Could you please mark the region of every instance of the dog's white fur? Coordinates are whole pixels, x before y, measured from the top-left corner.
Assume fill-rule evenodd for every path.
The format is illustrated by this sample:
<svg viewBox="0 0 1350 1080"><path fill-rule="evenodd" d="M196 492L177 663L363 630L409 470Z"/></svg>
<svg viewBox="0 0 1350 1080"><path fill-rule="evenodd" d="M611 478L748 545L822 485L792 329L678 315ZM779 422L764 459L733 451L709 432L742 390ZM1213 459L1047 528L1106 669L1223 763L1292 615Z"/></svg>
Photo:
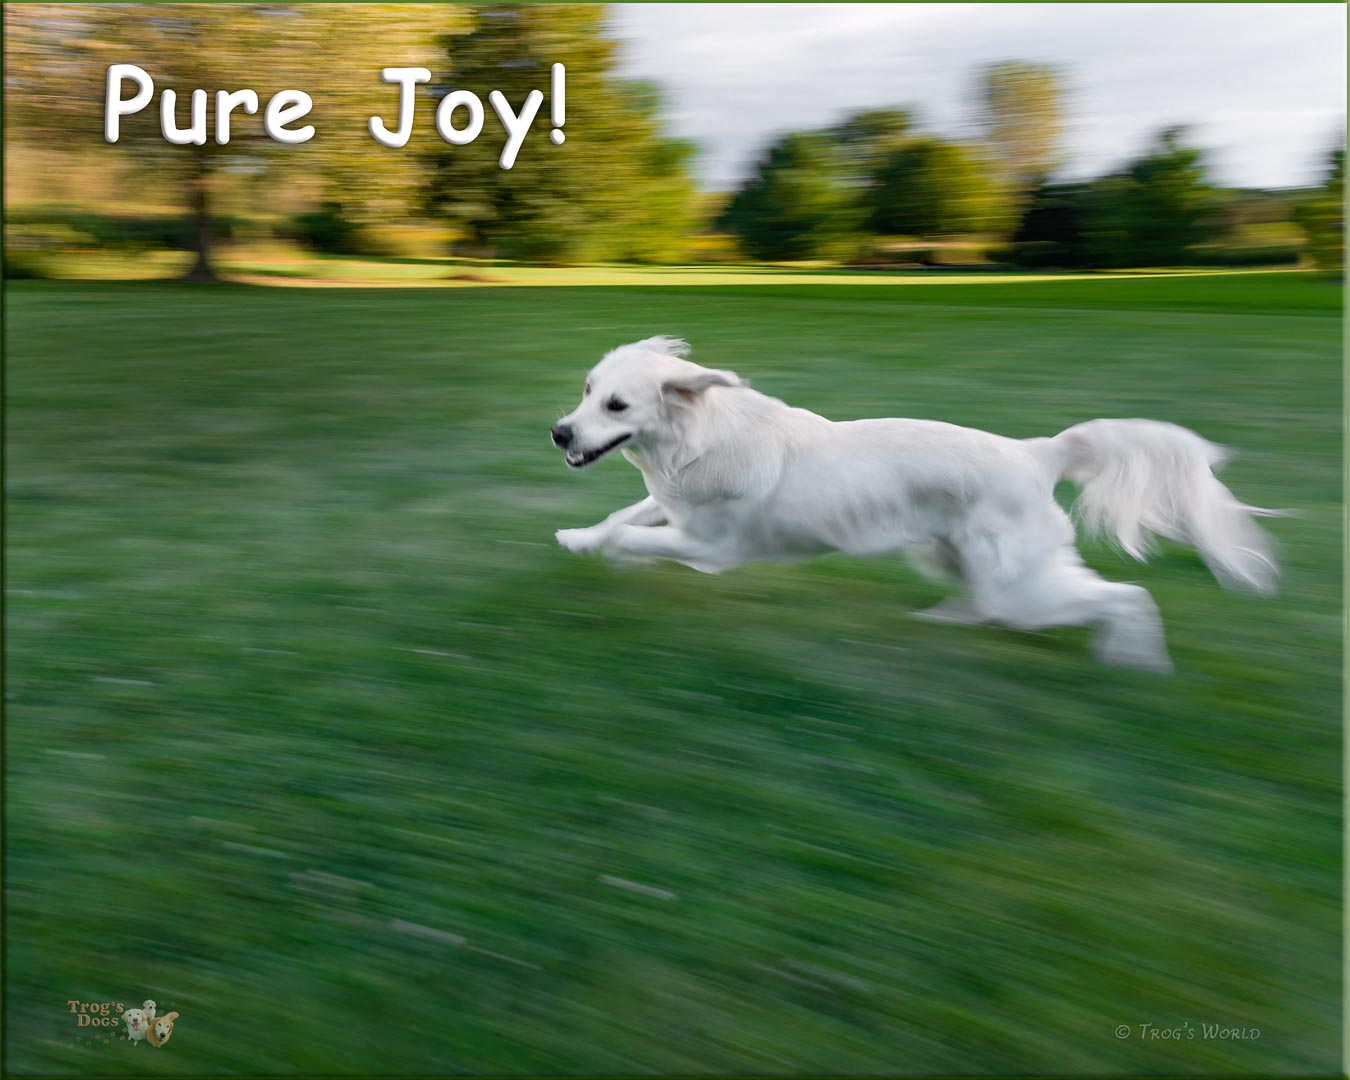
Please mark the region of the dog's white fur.
<svg viewBox="0 0 1350 1080"><path fill-rule="evenodd" d="M147 1023L144 1010L133 1008L124 1010L123 1016L126 1023L128 1036L133 1046L146 1039L147 1035Z"/></svg>
<svg viewBox="0 0 1350 1080"><path fill-rule="evenodd" d="M1277 573L1267 537L1251 516L1272 513L1243 505L1213 476L1225 453L1199 435L1167 422L1099 419L1073 426L1053 437L1019 440L934 421L884 418L836 422L756 392L733 372L704 368L684 359L690 349L682 340L657 336L614 349L591 370L582 404L555 427L571 466L582 468L617 447L641 472L650 496L589 528L560 530L556 539L573 553L603 552L621 559L671 559L714 574L750 560L801 558L833 550L866 556L907 548L921 569L960 580L969 595L922 614L946 621L994 621L1025 629L1064 625L1095 625L1097 653L1106 663L1170 671L1157 607L1144 588L1106 581L1084 565L1074 546L1075 528L1052 494L1062 476L1082 487L1075 509L1088 529L1105 533L1142 562L1155 534L1193 544L1222 583L1271 594Z"/></svg>

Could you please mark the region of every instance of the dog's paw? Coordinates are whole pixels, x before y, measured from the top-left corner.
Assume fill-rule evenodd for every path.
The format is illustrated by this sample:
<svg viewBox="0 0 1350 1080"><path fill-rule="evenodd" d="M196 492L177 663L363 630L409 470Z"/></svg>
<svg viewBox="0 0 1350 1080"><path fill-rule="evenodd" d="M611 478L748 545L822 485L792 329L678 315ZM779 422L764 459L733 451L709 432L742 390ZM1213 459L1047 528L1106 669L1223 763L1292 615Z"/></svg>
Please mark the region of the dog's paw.
<svg viewBox="0 0 1350 1080"><path fill-rule="evenodd" d="M554 535L561 546L572 553L580 555L590 554L600 550L604 537L603 532L594 528L558 530Z"/></svg>

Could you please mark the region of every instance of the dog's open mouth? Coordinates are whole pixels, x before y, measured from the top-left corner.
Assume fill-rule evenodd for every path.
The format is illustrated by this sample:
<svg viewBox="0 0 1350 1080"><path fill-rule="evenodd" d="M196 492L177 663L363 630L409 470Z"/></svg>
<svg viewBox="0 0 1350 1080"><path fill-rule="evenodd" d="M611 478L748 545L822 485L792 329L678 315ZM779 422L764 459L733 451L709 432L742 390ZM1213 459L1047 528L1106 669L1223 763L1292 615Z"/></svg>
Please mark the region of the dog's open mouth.
<svg viewBox="0 0 1350 1080"><path fill-rule="evenodd" d="M591 464L631 438L631 433L625 433L598 449L583 451L571 450L566 453L565 459L568 466L577 469L583 468Z"/></svg>

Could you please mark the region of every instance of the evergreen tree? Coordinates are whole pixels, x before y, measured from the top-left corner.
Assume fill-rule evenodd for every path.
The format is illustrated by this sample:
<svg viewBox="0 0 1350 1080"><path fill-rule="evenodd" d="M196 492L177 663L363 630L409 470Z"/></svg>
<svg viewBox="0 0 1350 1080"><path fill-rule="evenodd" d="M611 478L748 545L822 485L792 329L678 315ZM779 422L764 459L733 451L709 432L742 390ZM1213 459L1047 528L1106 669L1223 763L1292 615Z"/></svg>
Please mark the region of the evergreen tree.
<svg viewBox="0 0 1350 1080"><path fill-rule="evenodd" d="M1207 181L1202 149L1184 144L1185 128L1173 127L1161 131L1149 151L1127 169L1120 200L1128 246L1128 266L1160 266L1184 263L1188 247L1206 238L1210 231L1209 215L1214 205L1214 189Z"/></svg>

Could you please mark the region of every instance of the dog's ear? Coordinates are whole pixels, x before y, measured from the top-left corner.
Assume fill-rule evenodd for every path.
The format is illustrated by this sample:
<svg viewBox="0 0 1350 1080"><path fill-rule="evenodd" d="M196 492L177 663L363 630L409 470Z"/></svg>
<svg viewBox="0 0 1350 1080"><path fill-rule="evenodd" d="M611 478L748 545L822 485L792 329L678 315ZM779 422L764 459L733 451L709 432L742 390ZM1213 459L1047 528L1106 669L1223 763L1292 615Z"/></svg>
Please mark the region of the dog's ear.
<svg viewBox="0 0 1350 1080"><path fill-rule="evenodd" d="M730 371L705 368L691 363L686 365L678 374L669 376L662 381L662 395L689 402L695 400L699 394L713 386L732 387L740 387L749 385L736 374Z"/></svg>
<svg viewBox="0 0 1350 1080"><path fill-rule="evenodd" d="M170 1022L174 1021L179 1015L179 1013L175 1011L168 1014L160 1019L166 1020Z"/></svg>

